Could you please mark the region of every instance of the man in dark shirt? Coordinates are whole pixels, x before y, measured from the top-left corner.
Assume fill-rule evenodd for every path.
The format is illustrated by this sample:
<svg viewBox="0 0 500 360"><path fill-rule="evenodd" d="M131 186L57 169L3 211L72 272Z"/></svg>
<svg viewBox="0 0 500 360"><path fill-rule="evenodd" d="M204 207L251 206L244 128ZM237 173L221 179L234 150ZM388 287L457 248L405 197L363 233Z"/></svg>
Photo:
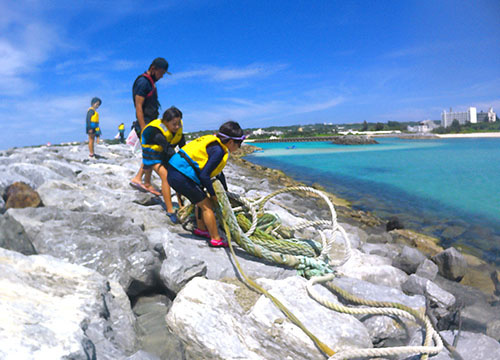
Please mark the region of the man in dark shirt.
<svg viewBox="0 0 500 360"><path fill-rule="evenodd" d="M169 63L163 58L160 57L153 60L149 68L145 73L138 76L134 82L132 90L133 94L133 99L137 120L134 122L133 127L137 133L140 139L142 130L149 122L158 118L160 105L158 98L157 89L155 83L163 77L165 73L169 74L168 69ZM135 177L130 181L130 185L141 190L149 191L156 195L161 194L150 185L146 186L144 184L151 184L151 170L145 171L141 163L141 167ZM146 178L143 184L142 180L143 174Z"/></svg>

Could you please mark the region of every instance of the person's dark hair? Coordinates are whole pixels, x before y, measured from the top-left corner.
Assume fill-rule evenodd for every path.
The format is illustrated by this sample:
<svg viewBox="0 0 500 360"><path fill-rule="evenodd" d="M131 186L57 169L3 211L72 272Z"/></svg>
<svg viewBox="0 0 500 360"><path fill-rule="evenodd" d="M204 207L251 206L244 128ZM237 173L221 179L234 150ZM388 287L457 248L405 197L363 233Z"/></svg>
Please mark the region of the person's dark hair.
<svg viewBox="0 0 500 360"><path fill-rule="evenodd" d="M237 138L243 136L243 131L238 123L234 121L227 121L227 122L221 125L219 129L219 133L221 133L228 136L228 137L218 136L222 143L225 144L230 140L231 140L229 137L233 137ZM242 139L241 142L243 141Z"/></svg>
<svg viewBox="0 0 500 360"><path fill-rule="evenodd" d="M161 57L157 57L159 58L154 59L149 68L150 71L153 67L154 67L158 69L162 69L166 71L169 75L168 69L169 65L167 61L163 58Z"/></svg>
<svg viewBox="0 0 500 360"><path fill-rule="evenodd" d="M174 106L171 106L170 108L165 111L163 115L162 120L168 122L174 119L174 118L178 118L182 119L182 113L179 109Z"/></svg>
<svg viewBox="0 0 500 360"><path fill-rule="evenodd" d="M102 102L100 98L96 97L92 98L91 102L91 106L92 106L97 102L99 102L100 105L102 105Z"/></svg>

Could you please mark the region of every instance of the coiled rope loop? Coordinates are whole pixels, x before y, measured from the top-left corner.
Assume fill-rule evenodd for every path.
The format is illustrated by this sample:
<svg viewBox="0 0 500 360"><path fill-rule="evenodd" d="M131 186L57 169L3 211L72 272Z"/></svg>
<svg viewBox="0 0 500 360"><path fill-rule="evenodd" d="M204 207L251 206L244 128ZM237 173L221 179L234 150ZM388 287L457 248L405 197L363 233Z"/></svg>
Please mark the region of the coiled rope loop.
<svg viewBox="0 0 500 360"><path fill-rule="evenodd" d="M372 301L359 298L333 284L334 276L332 266L340 266L348 260L351 254L350 242L344 229L337 223L336 212L330 200L323 192L309 187L299 186L281 189L257 200L251 200L232 193L226 193L219 181L215 181L214 186L219 204L217 215L224 228L235 263L242 276L252 288L265 295L295 324L300 327L331 360L402 355L407 354L422 354L422 359L427 360L429 355L436 354L442 350L443 344L439 334L434 329L428 317L421 312L399 303ZM233 249L232 238L242 248L249 253L282 265L286 265L297 269L299 273L309 279L306 287L309 295L319 303L335 311L353 315L365 314L388 315L403 317L419 323L425 328L425 338L423 346L407 346L384 348L353 349L336 352L322 342L309 331L304 326L282 303L245 275L239 264ZM296 191L308 192L320 197L327 203L331 214L331 220L304 221L296 226L287 228L272 220L258 221L264 217L263 210L265 203L277 195ZM286 230L291 231L319 225L332 227L328 238L323 230L319 231L321 238L321 250L317 256L314 247L296 239L285 239L281 234ZM313 289L314 284L322 284L348 301L368 307L354 308L331 302L320 296ZM336 235L340 232L343 238L343 256L339 259L334 259L331 253ZM246 217L241 214L236 217L234 212L241 212L247 209L252 220L251 225ZM233 209L229 197L240 205ZM186 219L188 211L183 211L182 218Z"/></svg>

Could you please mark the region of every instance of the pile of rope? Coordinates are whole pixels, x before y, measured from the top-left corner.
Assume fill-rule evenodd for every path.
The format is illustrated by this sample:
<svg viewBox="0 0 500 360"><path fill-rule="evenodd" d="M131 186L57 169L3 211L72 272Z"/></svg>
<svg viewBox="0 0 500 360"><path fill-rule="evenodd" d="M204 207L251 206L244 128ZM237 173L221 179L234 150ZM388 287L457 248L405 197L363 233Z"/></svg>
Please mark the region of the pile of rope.
<svg viewBox="0 0 500 360"><path fill-rule="evenodd" d="M397 303L372 301L361 299L334 285L332 281L335 277L334 268L342 265L351 257L351 247L345 230L338 224L334 206L326 194L311 187L300 186L283 188L257 200L253 200L225 191L219 181L215 181L214 185L219 205L217 211L218 219L223 226L237 267L242 276L252 288L270 298L291 321L302 329L331 360L401 355L406 354L422 354L421 359L426 360L430 354L437 354L442 350L443 344L439 335L435 330L425 313ZM277 299L245 275L239 264L232 245L232 239L245 251L257 257L296 269L300 275L308 279L307 290L310 296L318 302L331 309L343 313L354 315L364 314L398 316L420 323L425 329L425 339L422 346L409 346L386 348L374 348L334 351L315 336ZM329 220L304 221L293 227L285 227L275 215L263 212L265 204L276 196L288 192L304 192L320 198L326 202L331 215ZM318 295L312 288L319 282L349 302L365 306L361 308L342 305L330 302ZM321 243L311 240L293 239L293 232L312 226L319 227ZM181 221L186 221L193 208L183 208L180 214ZM342 240L341 244L336 240Z"/></svg>

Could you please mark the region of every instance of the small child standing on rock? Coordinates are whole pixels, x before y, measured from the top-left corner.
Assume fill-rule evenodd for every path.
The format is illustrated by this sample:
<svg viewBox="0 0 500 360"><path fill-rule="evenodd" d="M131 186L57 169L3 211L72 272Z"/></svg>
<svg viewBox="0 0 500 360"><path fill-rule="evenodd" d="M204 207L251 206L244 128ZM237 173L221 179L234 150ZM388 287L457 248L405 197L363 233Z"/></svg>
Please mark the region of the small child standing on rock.
<svg viewBox="0 0 500 360"><path fill-rule="evenodd" d="M95 156L94 149L94 141L96 136L99 129L99 115L97 112L97 108L99 108L102 103L101 99L95 96L91 101L91 106L88 110L86 120L86 132L88 136L89 157L93 158Z"/></svg>
<svg viewBox="0 0 500 360"><path fill-rule="evenodd" d="M197 138L180 149L170 160L168 168L168 182L177 192L187 197L192 204L196 204L197 210L195 210L197 226L193 234L211 239L209 245L215 247L227 247L228 243L219 236L216 220L212 207L217 205L217 198L210 178L220 175L220 179L225 189L228 189L222 171L226 164L229 154L239 149L245 137L239 123L232 121L228 121L222 125L216 135L207 135ZM205 190L209 192L210 198L206 194Z"/></svg>
<svg viewBox="0 0 500 360"><path fill-rule="evenodd" d="M178 144L180 148L185 145L185 140L182 128L182 111L173 106L164 112L162 119L157 119L152 121L143 129L141 138L142 138L143 168L145 172L153 170L161 177L161 191L167 210L167 215L174 224L178 222L176 214L174 210L171 198L171 190L167 178L167 165L169 160L175 153L175 148ZM149 191L154 189L151 183L144 183L144 187ZM180 204L180 195L178 199Z"/></svg>

